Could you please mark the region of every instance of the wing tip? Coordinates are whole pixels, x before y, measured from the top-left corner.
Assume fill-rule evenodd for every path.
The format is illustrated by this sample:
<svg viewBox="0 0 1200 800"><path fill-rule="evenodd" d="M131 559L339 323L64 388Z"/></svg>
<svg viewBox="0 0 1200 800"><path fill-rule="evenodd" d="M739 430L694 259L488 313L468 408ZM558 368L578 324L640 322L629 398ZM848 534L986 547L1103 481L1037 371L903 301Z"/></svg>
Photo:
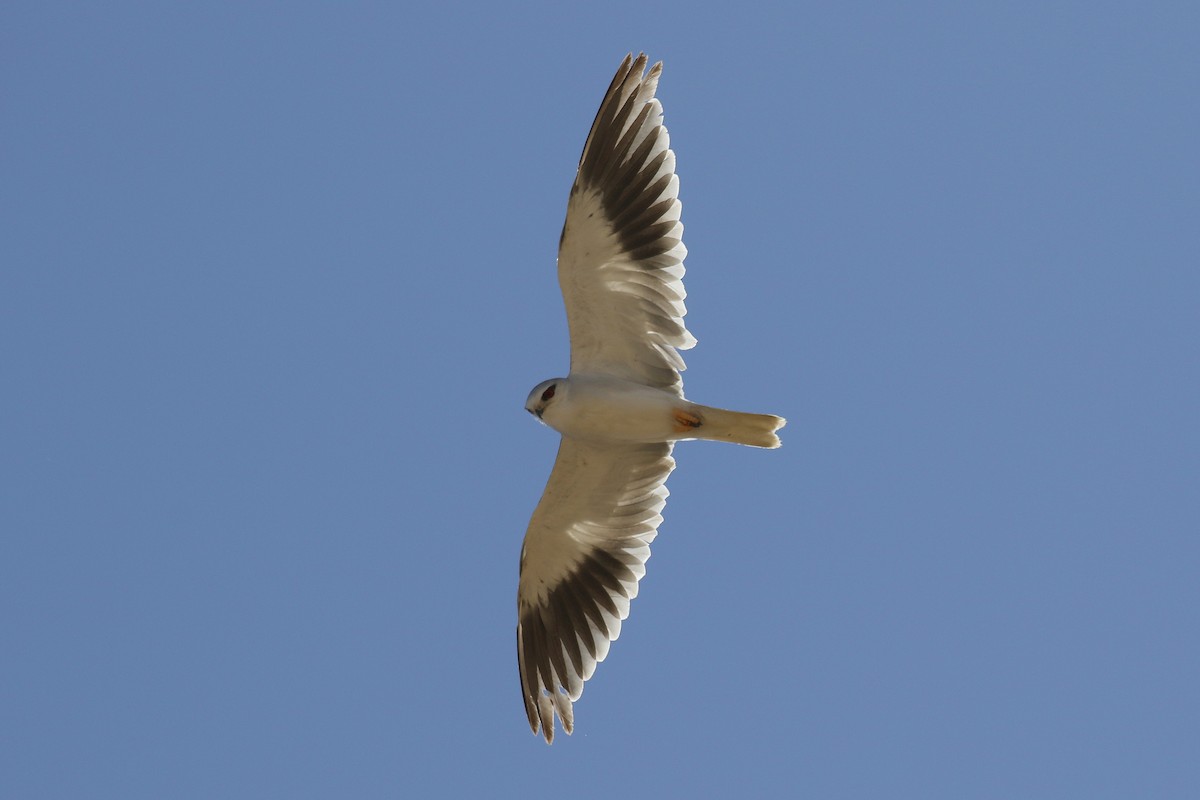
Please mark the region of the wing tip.
<svg viewBox="0 0 1200 800"><path fill-rule="evenodd" d="M549 746L554 743L556 732L555 716L561 722L562 730L569 736L573 734L574 724L572 700L561 690L553 694L544 689L539 689L539 695L536 699L525 692L524 697L531 730L535 737L541 736Z"/></svg>

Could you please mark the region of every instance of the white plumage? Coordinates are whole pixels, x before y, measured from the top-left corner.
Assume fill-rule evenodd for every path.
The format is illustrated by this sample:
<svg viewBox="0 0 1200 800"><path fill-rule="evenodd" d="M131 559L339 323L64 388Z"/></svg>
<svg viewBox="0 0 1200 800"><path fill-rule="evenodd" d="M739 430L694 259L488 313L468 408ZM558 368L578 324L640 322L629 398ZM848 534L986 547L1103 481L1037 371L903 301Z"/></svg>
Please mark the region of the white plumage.
<svg viewBox="0 0 1200 800"><path fill-rule="evenodd" d="M559 250L558 271L571 337L570 376L545 381L532 390L525 408L563 435L558 455L544 493L534 513L522 548L518 604L517 646L523 697L531 729L552 742L556 714L569 734L574 726L572 705L619 633L643 575L668 492L664 483L675 465L671 455L674 440L699 438L728 441L760 447L778 447L783 418L723 410L693 403L684 398L680 372L686 368L679 352L696 344L685 326L684 256L675 160L656 94L661 62L646 72L647 57L626 57L609 87L589 134L571 192Z"/></svg>

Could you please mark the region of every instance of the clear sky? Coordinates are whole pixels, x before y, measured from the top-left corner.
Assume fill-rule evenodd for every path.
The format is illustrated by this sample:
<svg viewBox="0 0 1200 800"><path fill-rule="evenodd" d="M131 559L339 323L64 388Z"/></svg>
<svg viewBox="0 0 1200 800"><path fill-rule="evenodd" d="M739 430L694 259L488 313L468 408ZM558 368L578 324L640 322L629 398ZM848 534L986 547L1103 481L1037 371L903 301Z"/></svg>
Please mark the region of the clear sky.
<svg viewBox="0 0 1200 800"><path fill-rule="evenodd" d="M0 24L0 797L17 798L505 797L1200 798L1200 12L1191 2L708 4L704 3L3 3ZM548 748L527 729L518 686L514 628L519 544L556 452L557 436L522 410L530 387L567 369L567 334L553 263L569 185L591 119L621 58L632 49L666 61L660 93L678 160L689 266L689 398L790 418L778 452L685 442L648 573L621 637L576 706L577 732Z"/></svg>

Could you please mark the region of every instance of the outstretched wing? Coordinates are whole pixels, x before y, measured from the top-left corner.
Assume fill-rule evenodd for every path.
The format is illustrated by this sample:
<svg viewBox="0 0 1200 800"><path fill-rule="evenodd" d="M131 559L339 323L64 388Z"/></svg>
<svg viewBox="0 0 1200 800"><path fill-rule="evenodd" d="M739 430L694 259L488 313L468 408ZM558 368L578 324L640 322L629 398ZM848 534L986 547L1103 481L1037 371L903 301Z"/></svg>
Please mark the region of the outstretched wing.
<svg viewBox="0 0 1200 800"><path fill-rule="evenodd" d="M570 197L559 249L558 272L567 312L571 342L571 371L607 374L683 395L679 373L686 367L677 350L692 348L696 341L685 328L684 248L675 162L659 101L654 97L662 67L658 62L644 75L647 61L645 54L624 59L601 105L586 142Z"/></svg>
<svg viewBox="0 0 1200 800"><path fill-rule="evenodd" d="M564 437L544 494L533 515L522 547L518 599L517 646L522 692L530 726L536 735L540 730L548 743L553 740L555 712L569 734L573 728L572 705L617 636L639 586L668 494L664 483L676 464L670 455L672 444L602 445Z"/></svg>

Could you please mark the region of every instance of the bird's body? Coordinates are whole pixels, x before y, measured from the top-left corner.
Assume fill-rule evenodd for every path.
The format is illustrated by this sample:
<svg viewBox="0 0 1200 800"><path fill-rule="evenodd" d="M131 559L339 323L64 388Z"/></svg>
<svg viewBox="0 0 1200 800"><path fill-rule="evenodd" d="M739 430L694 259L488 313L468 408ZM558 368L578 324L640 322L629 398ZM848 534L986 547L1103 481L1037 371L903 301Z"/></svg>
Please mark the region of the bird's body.
<svg viewBox="0 0 1200 800"><path fill-rule="evenodd" d="M778 447L782 417L717 409L684 398L680 352L696 344L684 325L683 246L675 162L655 92L662 64L646 72L647 58L626 57L610 86L587 139L571 194L559 249L558 270L571 336L571 374L542 382L529 395L525 409L562 434L559 452L544 494L533 515L522 547L518 605L517 645L523 697L531 729L552 742L556 714L569 734L573 728L573 703L617 636L638 588L668 493L664 482L676 464L671 456L674 441L705 438L767 448Z"/></svg>
<svg viewBox="0 0 1200 800"><path fill-rule="evenodd" d="M634 382L609 376L572 373L568 378L551 379L536 387L529 396L526 408L564 436L600 443L642 443L705 439L771 448L779 446L779 438L773 433L778 427L779 417L730 411L701 405L669 392ZM550 402L540 403L540 396L550 384L557 388Z"/></svg>
<svg viewBox="0 0 1200 800"><path fill-rule="evenodd" d="M573 374L567 378L555 379L556 394L538 415L549 426L565 436L596 442L646 443L671 440L671 417L673 406L681 402L681 398L658 389L633 382L601 375ZM529 397L537 406L538 394L536 389Z"/></svg>

